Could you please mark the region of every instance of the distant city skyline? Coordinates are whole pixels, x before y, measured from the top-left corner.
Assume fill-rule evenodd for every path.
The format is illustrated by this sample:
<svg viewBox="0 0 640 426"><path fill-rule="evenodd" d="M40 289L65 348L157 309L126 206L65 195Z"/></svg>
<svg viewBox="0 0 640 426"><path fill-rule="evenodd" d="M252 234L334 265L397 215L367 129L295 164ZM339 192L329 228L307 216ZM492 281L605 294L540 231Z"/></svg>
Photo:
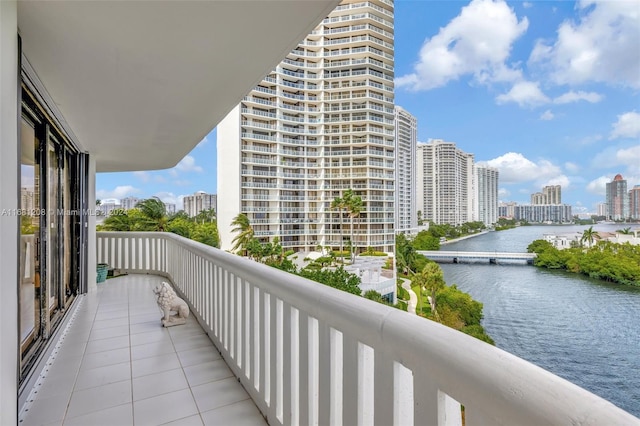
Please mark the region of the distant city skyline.
<svg viewBox="0 0 640 426"><path fill-rule="evenodd" d="M395 1L395 104L417 117L418 141L442 139L453 142L462 150L474 154L476 161L497 168L500 173L500 200L527 203L531 195L547 185L562 185L563 202L573 206L573 213L597 212L597 205L606 201L606 185L618 174L624 175L630 189L640 184L640 42L638 3L633 1L605 2L509 2L476 0L471 2L417 1ZM180 207L183 196L199 191L217 194L216 163L216 134L215 129L174 168L165 171L97 174L97 198L149 197L155 195Z"/></svg>

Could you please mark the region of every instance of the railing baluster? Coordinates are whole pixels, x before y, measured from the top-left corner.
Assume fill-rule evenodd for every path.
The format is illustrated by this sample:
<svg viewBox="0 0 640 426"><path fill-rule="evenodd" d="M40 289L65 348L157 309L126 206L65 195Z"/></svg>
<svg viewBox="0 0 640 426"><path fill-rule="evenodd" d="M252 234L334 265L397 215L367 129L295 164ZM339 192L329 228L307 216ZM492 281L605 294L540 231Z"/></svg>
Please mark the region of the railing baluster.
<svg viewBox="0 0 640 426"><path fill-rule="evenodd" d="M269 423L278 422L282 423L282 419L278 417L278 405L281 404L278 400L278 383L279 379L278 375L280 372L278 368L278 342L276 298L271 294L266 294L265 303L265 329L268 333L266 337L268 357L267 363L265 366L265 376L266 379L265 386L269 387L265 390L268 392L267 399L269 406Z"/></svg>
<svg viewBox="0 0 640 426"><path fill-rule="evenodd" d="M299 425L299 413L297 405L298 391L299 384L297 381L299 358L298 360L298 332L299 328L298 319L298 311L289 304L281 301L280 300L282 313L282 325L280 330L282 338L282 380L280 392L282 396L282 413L284 425Z"/></svg>
<svg viewBox="0 0 640 426"><path fill-rule="evenodd" d="M236 281L235 314L235 351L236 357L235 357L238 367L243 368L244 364L243 341L243 333L245 330L243 326L244 306L243 294L244 284L241 278L237 277Z"/></svg>
<svg viewBox="0 0 640 426"><path fill-rule="evenodd" d="M265 308L264 291L256 286L254 289L254 305L255 309L254 320L254 327L257 332L257 343L254 352L254 385L262 396L267 406L268 404L268 387L265 380L265 372L269 365L267 360L269 356L269 351L266 345L265 338L266 331L268 328L268 322L265 316ZM254 341L256 335L254 333Z"/></svg>
<svg viewBox="0 0 640 426"><path fill-rule="evenodd" d="M310 340L314 337L314 333L309 333L310 321L308 314L298 310L298 358L297 362L298 366L297 377L293 376L294 381L299 381L297 392L297 402L299 413L298 422L301 424L311 424L309 406L310 408L310 377L313 373L316 367L313 363L314 359L312 353L316 347L311 348ZM296 392L295 388L292 392Z"/></svg>
<svg viewBox="0 0 640 426"><path fill-rule="evenodd" d="M341 406L342 407L343 419L342 424L346 426L359 425L358 413L359 409L358 404L359 394L358 371L358 341L350 335L343 334L343 360L342 371L343 391L342 395L343 399Z"/></svg>
<svg viewBox="0 0 640 426"><path fill-rule="evenodd" d="M244 363L244 372L247 379L251 382L253 371L252 373L254 350L254 330L253 319L254 311L252 303L253 303L253 287L249 282L245 281L244 284L244 303L243 307L244 315L242 328L244 331L244 352L245 356Z"/></svg>
<svg viewBox="0 0 640 426"><path fill-rule="evenodd" d="M381 425L390 425L394 424L394 402L397 397L394 388L394 362L393 358L388 356L383 350L379 350L374 353L374 408L375 406L374 419L375 423Z"/></svg>
<svg viewBox="0 0 640 426"><path fill-rule="evenodd" d="M323 321L319 321L318 326L318 418L317 423L320 425L336 424L335 418L332 417L332 400L337 397L334 391L335 385L332 370L332 365L335 365L334 351L332 347L331 336L331 328Z"/></svg>
<svg viewBox="0 0 640 426"><path fill-rule="evenodd" d="M414 371L413 383L414 405L414 419L426 425L438 425L438 389L436 384L425 374L420 371Z"/></svg>

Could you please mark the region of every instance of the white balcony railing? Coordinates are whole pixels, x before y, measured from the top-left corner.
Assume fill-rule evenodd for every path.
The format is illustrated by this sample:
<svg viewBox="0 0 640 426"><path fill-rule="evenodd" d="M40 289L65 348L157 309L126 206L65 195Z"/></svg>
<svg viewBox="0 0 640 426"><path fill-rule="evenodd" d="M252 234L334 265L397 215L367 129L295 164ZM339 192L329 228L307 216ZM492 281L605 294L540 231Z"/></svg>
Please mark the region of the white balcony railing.
<svg viewBox="0 0 640 426"><path fill-rule="evenodd" d="M461 425L460 403L464 404L466 425L489 424L558 424L623 425L638 424L639 420L608 402L571 383L504 351L434 322L286 273L169 233L128 233L105 232L97 234L97 260L131 272L153 273L169 277L191 306L194 314L270 424L390 425L394 424Z"/></svg>

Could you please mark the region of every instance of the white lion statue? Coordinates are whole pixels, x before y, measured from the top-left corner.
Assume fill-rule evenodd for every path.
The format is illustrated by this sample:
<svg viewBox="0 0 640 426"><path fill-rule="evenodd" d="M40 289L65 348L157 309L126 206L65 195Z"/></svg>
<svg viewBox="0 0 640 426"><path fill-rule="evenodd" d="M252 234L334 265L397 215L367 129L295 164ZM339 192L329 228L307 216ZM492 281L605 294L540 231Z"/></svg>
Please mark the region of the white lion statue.
<svg viewBox="0 0 640 426"><path fill-rule="evenodd" d="M181 299L167 282L163 282L162 284L153 289L153 290L157 297L157 302L164 315L161 319L161 321L164 327L169 327L177 325L185 324L189 314L189 309L187 303L182 299ZM176 312L177 315L171 315L171 311Z"/></svg>

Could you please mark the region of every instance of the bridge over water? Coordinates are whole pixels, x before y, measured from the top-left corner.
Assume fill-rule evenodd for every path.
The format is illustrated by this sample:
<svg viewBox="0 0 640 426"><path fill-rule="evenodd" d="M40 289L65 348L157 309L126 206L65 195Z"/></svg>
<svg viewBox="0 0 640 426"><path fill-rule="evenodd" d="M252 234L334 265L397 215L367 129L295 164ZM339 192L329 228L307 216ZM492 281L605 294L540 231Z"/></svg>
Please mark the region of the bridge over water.
<svg viewBox="0 0 640 426"><path fill-rule="evenodd" d="M487 262L494 264L502 263L533 264L533 260L537 255L534 253L505 252L480 252L458 251L419 251L417 252L425 256L429 259L437 262L462 263Z"/></svg>

